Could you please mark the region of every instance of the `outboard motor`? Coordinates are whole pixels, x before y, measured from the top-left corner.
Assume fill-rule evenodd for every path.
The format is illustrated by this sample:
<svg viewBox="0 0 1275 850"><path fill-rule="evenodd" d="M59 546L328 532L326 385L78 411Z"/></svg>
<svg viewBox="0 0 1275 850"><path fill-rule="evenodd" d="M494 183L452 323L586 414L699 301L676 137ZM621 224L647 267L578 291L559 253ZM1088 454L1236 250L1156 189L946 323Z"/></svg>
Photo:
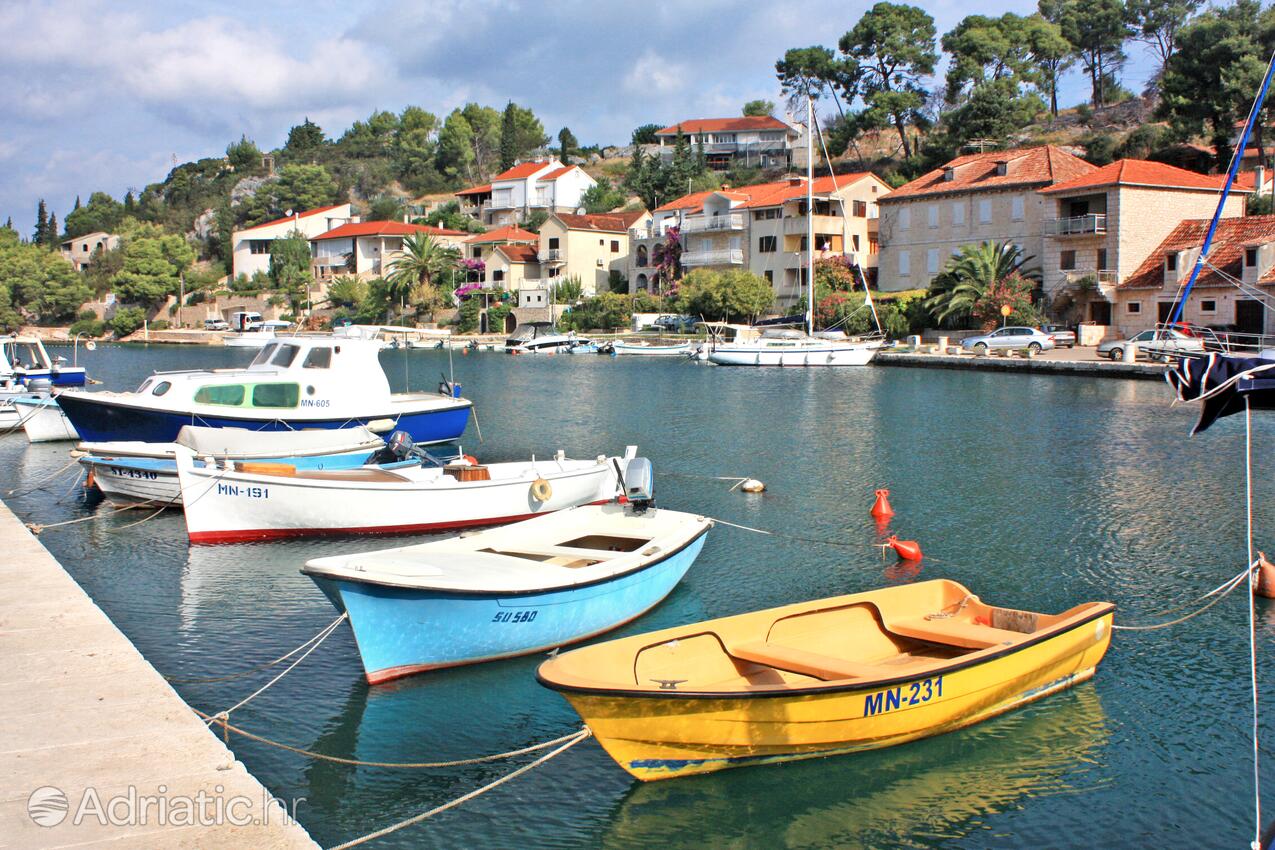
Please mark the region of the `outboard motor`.
<svg viewBox="0 0 1275 850"><path fill-rule="evenodd" d="M395 430L388 439L385 446L374 453L368 462L374 464L380 464L393 463L405 460L412 456L416 450L414 441L406 431L400 430Z"/></svg>
<svg viewBox="0 0 1275 850"><path fill-rule="evenodd" d="M27 390L32 393L41 393L46 394L51 393L53 385L49 378L37 378L27 381Z"/></svg>
<svg viewBox="0 0 1275 850"><path fill-rule="evenodd" d="M628 460L622 480L623 492L632 505L635 513L641 513L654 504L652 467L649 459L644 457L636 457Z"/></svg>

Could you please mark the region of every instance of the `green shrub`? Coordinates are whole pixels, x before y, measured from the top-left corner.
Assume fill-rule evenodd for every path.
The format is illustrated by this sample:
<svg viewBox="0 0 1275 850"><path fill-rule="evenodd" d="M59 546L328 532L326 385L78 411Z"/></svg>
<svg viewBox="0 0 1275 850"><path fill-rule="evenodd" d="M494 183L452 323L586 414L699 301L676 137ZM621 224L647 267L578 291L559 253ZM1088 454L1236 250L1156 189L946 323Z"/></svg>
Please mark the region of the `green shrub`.
<svg viewBox="0 0 1275 850"><path fill-rule="evenodd" d="M170 328L170 323L166 320L156 320L150 324L150 329L158 331L162 330L166 330Z"/></svg>
<svg viewBox="0 0 1275 850"><path fill-rule="evenodd" d="M81 321L88 321L97 320L97 316L96 312L90 309L85 309L78 312L76 318Z"/></svg>
<svg viewBox="0 0 1275 850"><path fill-rule="evenodd" d="M101 337L106 331L106 322L94 318L81 318L71 325L68 331L72 337L78 335L82 335L88 337Z"/></svg>
<svg viewBox="0 0 1275 850"><path fill-rule="evenodd" d="M122 338L134 332L145 323L145 311L140 307L131 306L118 308L109 323L116 336Z"/></svg>
<svg viewBox="0 0 1275 850"><path fill-rule="evenodd" d="M460 303L456 325L456 330L460 333L470 333L478 328L482 306L478 297L470 297Z"/></svg>

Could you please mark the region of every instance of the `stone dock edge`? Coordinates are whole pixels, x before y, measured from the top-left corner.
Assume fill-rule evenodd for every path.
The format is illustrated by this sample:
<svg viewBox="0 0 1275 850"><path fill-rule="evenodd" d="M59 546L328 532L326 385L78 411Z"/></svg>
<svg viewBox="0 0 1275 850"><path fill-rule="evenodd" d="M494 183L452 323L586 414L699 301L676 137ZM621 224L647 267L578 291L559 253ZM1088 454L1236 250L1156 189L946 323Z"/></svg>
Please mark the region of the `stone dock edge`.
<svg viewBox="0 0 1275 850"><path fill-rule="evenodd" d="M1164 380L1166 367L1158 364L1116 363L1018 358L961 356L949 355L879 352L874 359L875 364L890 366L1041 374L1074 375L1090 377L1154 380Z"/></svg>
<svg viewBox="0 0 1275 850"><path fill-rule="evenodd" d="M276 800L193 711L8 507L0 501L0 545L7 554L0 565L0 709L0 847L28 848L99 847L123 850L134 848L314 848L318 846L290 815L305 819L305 801Z"/></svg>

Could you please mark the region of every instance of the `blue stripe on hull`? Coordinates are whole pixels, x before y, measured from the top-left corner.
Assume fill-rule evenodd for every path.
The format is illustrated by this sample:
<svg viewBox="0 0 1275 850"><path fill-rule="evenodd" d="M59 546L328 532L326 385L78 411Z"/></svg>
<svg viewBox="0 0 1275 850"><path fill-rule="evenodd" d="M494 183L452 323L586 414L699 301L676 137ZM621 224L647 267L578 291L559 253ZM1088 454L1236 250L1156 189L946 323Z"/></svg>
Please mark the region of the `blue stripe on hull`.
<svg viewBox="0 0 1275 850"><path fill-rule="evenodd" d="M429 669L467 664L526 654L575 642L608 631L641 615L664 599L685 574L704 545L705 534L665 560L605 582L544 593L497 595L451 594L389 587L313 577L338 608L348 612L368 680L374 683Z"/></svg>
<svg viewBox="0 0 1275 850"><path fill-rule="evenodd" d="M213 417L100 403L63 397L60 402L82 440L93 442L124 441L173 442L184 425L192 424L210 427L236 427L265 431L277 431L321 428L332 429L364 425L373 420L387 418L383 415L337 420L278 419L262 420L226 417ZM446 442L458 439L464 431L469 417L469 406L401 415L398 419L394 429L407 431L415 442L424 444Z"/></svg>
<svg viewBox="0 0 1275 850"><path fill-rule="evenodd" d="M83 387L86 382L86 374L84 369L80 367L70 367L66 369L59 369L56 373L50 370L37 369L33 370L18 370L17 374L23 382L39 379L48 379L53 386L66 387Z"/></svg>

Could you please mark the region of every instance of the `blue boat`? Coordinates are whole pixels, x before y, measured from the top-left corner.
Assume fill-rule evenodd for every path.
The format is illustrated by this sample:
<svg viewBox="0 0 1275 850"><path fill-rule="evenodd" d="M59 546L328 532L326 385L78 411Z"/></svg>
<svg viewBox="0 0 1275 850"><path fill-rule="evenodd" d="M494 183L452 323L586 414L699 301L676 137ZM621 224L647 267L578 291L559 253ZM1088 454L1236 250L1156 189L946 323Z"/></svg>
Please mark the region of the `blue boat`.
<svg viewBox="0 0 1275 850"><path fill-rule="evenodd" d="M375 684L420 672L540 652L594 637L635 619L662 601L684 576L700 552L713 521L693 514L644 507L614 504L582 506L473 535L368 553L326 557L309 561L303 569L341 611L349 615L368 683Z"/></svg>
<svg viewBox="0 0 1275 850"><path fill-rule="evenodd" d="M24 385L39 380L48 381L50 386L61 387L83 387L87 381L85 369L76 365L66 365L64 357L50 358L39 337L27 336L0 336L0 380L11 378Z"/></svg>
<svg viewBox="0 0 1275 850"><path fill-rule="evenodd" d="M430 392L392 393L378 357L380 343L374 340L301 336L281 338L266 345L246 368L155 373L134 392L91 392L70 389L59 396L60 404L82 439L95 442L116 441L174 442L182 426L235 427L259 431L348 428L363 425L381 433L396 430L406 431L417 444L432 444L457 440L466 428L472 403L459 396L459 386L447 395Z"/></svg>

